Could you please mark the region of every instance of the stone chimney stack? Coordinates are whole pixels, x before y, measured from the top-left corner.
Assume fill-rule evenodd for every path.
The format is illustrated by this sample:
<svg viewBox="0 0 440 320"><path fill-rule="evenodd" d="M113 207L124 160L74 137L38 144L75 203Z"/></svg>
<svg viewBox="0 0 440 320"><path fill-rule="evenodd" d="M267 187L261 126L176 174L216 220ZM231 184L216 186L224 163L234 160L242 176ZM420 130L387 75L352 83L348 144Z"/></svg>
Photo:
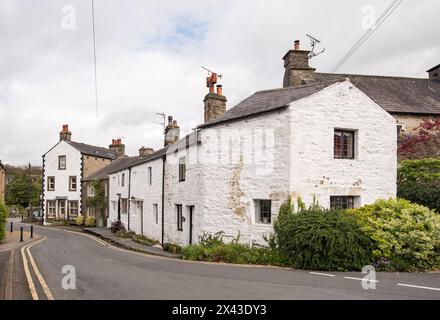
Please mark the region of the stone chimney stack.
<svg viewBox="0 0 440 320"><path fill-rule="evenodd" d="M180 139L180 128L178 125L176 120L173 120L173 116L169 116L168 119L168 124L165 129L165 137L164 146L168 146L176 142Z"/></svg>
<svg viewBox="0 0 440 320"><path fill-rule="evenodd" d="M207 86L209 89L209 93L205 96L204 101L204 121L205 123L213 120L223 115L226 111L226 104L227 100L222 91L222 85L216 85L217 91L216 93L214 89L216 83L219 76L215 73L212 73L211 76L207 77Z"/></svg>
<svg viewBox="0 0 440 320"><path fill-rule="evenodd" d="M440 64L428 70L427 71L429 75L429 79L431 80L440 81Z"/></svg>
<svg viewBox="0 0 440 320"><path fill-rule="evenodd" d="M69 127L66 123L64 126L63 124L62 131L60 133L60 141L71 141L71 138L72 134L69 130Z"/></svg>
<svg viewBox="0 0 440 320"><path fill-rule="evenodd" d="M123 144L121 139L112 139L112 143L113 144L109 145L109 149L115 153L117 153L116 154L118 158L124 156L125 156L125 144Z"/></svg>
<svg viewBox="0 0 440 320"><path fill-rule="evenodd" d="M154 149L152 148L147 148L143 146L139 149L139 156L142 157L147 157L147 156L152 154L154 153Z"/></svg>
<svg viewBox="0 0 440 320"><path fill-rule="evenodd" d="M300 41L296 40L294 43L294 49L287 52L283 58L285 71L283 83L283 87L296 87L310 83L315 80L315 68L311 68L309 65L309 58L308 58L310 51L308 50L300 50Z"/></svg>

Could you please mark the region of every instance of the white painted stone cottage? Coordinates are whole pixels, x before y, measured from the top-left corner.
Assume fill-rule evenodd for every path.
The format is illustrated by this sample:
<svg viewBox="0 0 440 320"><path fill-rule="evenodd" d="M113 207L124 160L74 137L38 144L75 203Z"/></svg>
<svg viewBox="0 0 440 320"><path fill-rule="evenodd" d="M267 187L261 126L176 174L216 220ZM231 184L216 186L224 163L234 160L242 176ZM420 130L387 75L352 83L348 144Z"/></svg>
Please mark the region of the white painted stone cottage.
<svg viewBox="0 0 440 320"><path fill-rule="evenodd" d="M41 208L45 223L49 223L57 220L63 220L72 221L79 215L85 214L85 205L82 200L82 188L81 182L83 178L109 165L111 162L124 153L124 149L119 140L115 140L109 149L71 141L72 134L69 130L68 125L63 125L59 142L43 155L43 191L41 204Z"/></svg>
<svg viewBox="0 0 440 320"><path fill-rule="evenodd" d="M205 122L193 132L179 140L178 124L170 120L165 141L166 148L146 156L138 156L130 163L109 175L110 222L120 219L126 228L164 243L170 242L185 245L196 242L203 232L214 233L222 230L231 239L239 235L242 242L265 244L264 236L273 230L272 226L281 204L290 196L294 198L300 197L309 205L314 199L326 207L343 208L356 207L396 195L396 120L377 103L347 79L307 84L257 92L226 112L226 100L219 85L214 93L215 73L208 80L210 91L205 98ZM287 64L286 73L291 71Z"/></svg>

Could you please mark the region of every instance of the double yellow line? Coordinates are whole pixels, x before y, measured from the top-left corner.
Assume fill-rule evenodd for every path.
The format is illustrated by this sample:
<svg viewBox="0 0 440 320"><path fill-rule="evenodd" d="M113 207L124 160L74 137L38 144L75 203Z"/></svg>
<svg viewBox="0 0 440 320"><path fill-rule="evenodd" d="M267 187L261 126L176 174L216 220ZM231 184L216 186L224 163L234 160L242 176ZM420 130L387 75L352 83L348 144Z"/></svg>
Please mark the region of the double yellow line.
<svg viewBox="0 0 440 320"><path fill-rule="evenodd" d="M33 300L40 300L37 292L36 287L32 278L31 272L26 254L27 253L32 268L48 300L55 300L48 286L40 272L38 268L30 251L30 248L37 244L38 244L46 240L46 236L42 239L22 247L21 252L22 257L23 261L24 269L28 284Z"/></svg>

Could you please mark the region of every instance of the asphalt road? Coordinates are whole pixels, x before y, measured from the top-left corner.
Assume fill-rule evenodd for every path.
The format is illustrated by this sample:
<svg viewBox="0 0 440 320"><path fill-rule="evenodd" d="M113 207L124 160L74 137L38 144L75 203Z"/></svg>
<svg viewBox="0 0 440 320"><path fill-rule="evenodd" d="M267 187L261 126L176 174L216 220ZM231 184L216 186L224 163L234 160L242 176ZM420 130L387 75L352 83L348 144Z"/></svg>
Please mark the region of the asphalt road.
<svg viewBox="0 0 440 320"><path fill-rule="evenodd" d="M50 228L36 227L36 233L45 237L45 240L34 245L30 250L37 266L55 299L214 299L395 299L440 299L440 273L376 273L376 289L362 289L362 281L355 279L365 277L363 273L311 272L276 268L258 267L247 267L189 262L166 258L143 255L115 248L97 241L88 236ZM62 289L62 280L65 275L61 269L67 265L74 266L76 273L76 289ZM44 293L35 275L34 277L39 297L44 297Z"/></svg>

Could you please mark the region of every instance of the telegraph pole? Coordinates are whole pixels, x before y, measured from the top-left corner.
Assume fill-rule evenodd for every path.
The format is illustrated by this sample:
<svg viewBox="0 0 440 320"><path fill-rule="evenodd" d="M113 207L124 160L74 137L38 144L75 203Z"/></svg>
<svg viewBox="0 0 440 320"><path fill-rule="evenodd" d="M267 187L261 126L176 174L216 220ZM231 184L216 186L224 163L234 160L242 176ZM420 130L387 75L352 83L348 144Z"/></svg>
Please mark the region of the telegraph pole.
<svg viewBox="0 0 440 320"><path fill-rule="evenodd" d="M28 221L31 221L32 216L33 212L32 207L32 198L31 200L32 186L31 169L31 165L29 162L28 167L28 211Z"/></svg>

